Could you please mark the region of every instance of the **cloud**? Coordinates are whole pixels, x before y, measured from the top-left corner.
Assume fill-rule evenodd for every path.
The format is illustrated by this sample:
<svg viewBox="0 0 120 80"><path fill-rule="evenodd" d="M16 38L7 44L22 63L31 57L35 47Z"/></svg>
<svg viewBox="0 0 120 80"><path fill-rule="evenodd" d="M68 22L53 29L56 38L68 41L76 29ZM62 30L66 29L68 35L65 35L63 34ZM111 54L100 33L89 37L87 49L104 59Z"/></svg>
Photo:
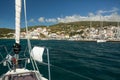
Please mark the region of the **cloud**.
<svg viewBox="0 0 120 80"><path fill-rule="evenodd" d="M45 18L43 17L41 17L37 20L40 22L45 22Z"/></svg>
<svg viewBox="0 0 120 80"><path fill-rule="evenodd" d="M109 12L115 12L119 11L119 9L115 7L113 7L113 9Z"/></svg>
<svg viewBox="0 0 120 80"><path fill-rule="evenodd" d="M54 23L58 21L54 18L50 18L45 20L46 22L50 22Z"/></svg>
<svg viewBox="0 0 120 80"><path fill-rule="evenodd" d="M30 23L34 23L35 21L33 18L29 20Z"/></svg>
<svg viewBox="0 0 120 80"><path fill-rule="evenodd" d="M87 17L85 16L75 15L71 15L73 16L66 16L63 18L59 18L61 17L57 18L58 22L62 22L66 23L69 22L73 22L77 21L86 20Z"/></svg>
<svg viewBox="0 0 120 80"><path fill-rule="evenodd" d="M94 13L89 13L90 18L92 16L94 16Z"/></svg>
<svg viewBox="0 0 120 80"><path fill-rule="evenodd" d="M90 13L89 16L83 16L77 15L67 16L60 18L62 17L54 18L44 19L41 21L48 23L62 23L60 22L65 23L71 22L82 21L116 21L120 20L120 15L116 14L118 13L113 13L109 15L104 15L106 16L95 14L97 15Z"/></svg>
<svg viewBox="0 0 120 80"><path fill-rule="evenodd" d="M89 16L83 16L77 15L67 16L63 18L57 18L58 21L56 22L61 22L66 23L70 22L83 21L120 21L120 14L119 16L117 12L113 12L115 13L111 13L110 15L103 15L105 16L101 15L96 14L96 15L92 13L89 13Z"/></svg>
<svg viewBox="0 0 120 80"><path fill-rule="evenodd" d="M110 10L99 10L98 9L97 14L102 14L109 13L113 13L119 11L119 9L115 7L114 7Z"/></svg>
<svg viewBox="0 0 120 80"><path fill-rule="evenodd" d="M97 13L91 13L93 12L88 13L88 16L83 16L75 14L70 16L63 16L65 17L61 16L63 17L52 18L48 18L40 17L39 20L38 18L39 22L54 23L62 23L60 22L65 23L71 22L82 21L91 21L89 20L94 21L120 21L120 16L117 12L119 11L119 9L114 7L115 8L113 8L110 10L98 10ZM109 15L107 14L105 13L109 13Z"/></svg>

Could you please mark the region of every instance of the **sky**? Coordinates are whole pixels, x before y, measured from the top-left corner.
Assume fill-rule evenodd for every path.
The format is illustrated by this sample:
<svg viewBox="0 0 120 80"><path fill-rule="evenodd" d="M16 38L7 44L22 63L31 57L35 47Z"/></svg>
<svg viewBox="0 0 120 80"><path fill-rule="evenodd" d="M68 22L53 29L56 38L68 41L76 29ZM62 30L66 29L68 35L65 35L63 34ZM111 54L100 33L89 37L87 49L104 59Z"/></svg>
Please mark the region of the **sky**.
<svg viewBox="0 0 120 80"><path fill-rule="evenodd" d="M103 21L120 21L120 0L26 0L27 14L28 27L29 26L41 25L45 25L47 26L63 22L64 23L79 21L85 21L89 20L96 21L102 20ZM15 26L15 0L0 0L0 28L14 28ZM22 1L22 6L21 23L21 27L24 27L25 25L24 13L23 0Z"/></svg>

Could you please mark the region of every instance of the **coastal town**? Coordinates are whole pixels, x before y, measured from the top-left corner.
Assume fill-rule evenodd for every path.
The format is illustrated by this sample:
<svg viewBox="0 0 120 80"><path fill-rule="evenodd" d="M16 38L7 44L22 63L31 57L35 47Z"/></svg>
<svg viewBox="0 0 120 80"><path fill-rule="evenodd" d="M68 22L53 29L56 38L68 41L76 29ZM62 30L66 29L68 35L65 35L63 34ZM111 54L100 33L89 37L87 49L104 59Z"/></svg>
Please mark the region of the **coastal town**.
<svg viewBox="0 0 120 80"><path fill-rule="evenodd" d="M76 32L77 33L71 36L68 34L63 34L65 33L58 34L60 33L59 31L55 33L50 33L50 29L44 28L39 28L33 29L33 30L29 32L29 38L32 39L39 39L44 40L48 39L47 40L51 39L64 40L95 40L99 39L112 40L118 40L119 38L118 39L119 35L119 31L118 33L119 28L114 26L109 27L107 26L101 29L99 27L98 29L92 28L80 29L76 31L72 30L72 32ZM21 34L21 38L25 38L27 37L26 32L22 32ZM63 30L62 32L64 32Z"/></svg>
<svg viewBox="0 0 120 80"><path fill-rule="evenodd" d="M50 28L48 27L43 27L31 28L28 33L28 36L25 30L21 31L21 37L22 39L26 39L28 37L31 39L47 40L87 40L94 41L99 39L103 39L109 41L115 41L119 40L119 33L120 35L119 30L120 32L119 26L114 26L110 25L112 26L96 27L98 28L93 27L89 27L77 29L78 30L72 29L68 29L68 31L67 33L65 29L58 31L60 30L54 31ZM6 37L1 37L4 38L13 38L15 37L14 33L9 33L5 35L11 35L11 34L14 36Z"/></svg>

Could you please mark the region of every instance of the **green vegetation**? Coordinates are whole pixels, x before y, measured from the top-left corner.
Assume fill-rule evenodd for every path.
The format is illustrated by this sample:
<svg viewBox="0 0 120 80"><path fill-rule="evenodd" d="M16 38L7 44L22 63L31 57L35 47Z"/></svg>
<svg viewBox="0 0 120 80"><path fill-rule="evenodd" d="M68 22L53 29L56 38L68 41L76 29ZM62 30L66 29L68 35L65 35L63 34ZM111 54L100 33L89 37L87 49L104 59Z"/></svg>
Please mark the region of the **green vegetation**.
<svg viewBox="0 0 120 80"><path fill-rule="evenodd" d="M90 21L92 22L88 21L80 21L78 22L74 22L64 23L60 23L49 26L50 27L44 26L31 26L27 28L29 29L27 30L32 31L37 28L45 28L46 27L50 35L50 33L62 34L66 34L70 36L72 36L76 34L80 34L84 33L84 30L82 29L89 28L90 28L90 24L91 22L91 27L98 28L102 26L100 24L102 23L99 21ZM7 34L10 33L14 33L14 30L13 29L1 28L0 29L0 37L11 37L14 35L12 34ZM105 22L105 20L103 23L103 27L108 26L108 27L113 26L117 26L118 22ZM24 27L23 29L22 27L21 32L25 32L26 31ZM46 37L42 34L41 33L42 37ZM76 30L81 30L79 31Z"/></svg>
<svg viewBox="0 0 120 80"><path fill-rule="evenodd" d="M47 26L30 26L29 25L28 30L31 31L37 28L42 27L43 28ZM22 28L21 31L21 32L26 31L26 28Z"/></svg>
<svg viewBox="0 0 120 80"><path fill-rule="evenodd" d="M40 37L42 38L46 38L46 36L44 34L40 33Z"/></svg>
<svg viewBox="0 0 120 80"><path fill-rule="evenodd" d="M53 25L52 25L49 27L47 27L51 30L50 33L57 33L59 31L61 33L72 35L79 34L81 34L85 31L76 32L76 31L81 29L90 28L90 24L91 22L91 27L98 28L102 26L100 24L102 23L99 21L90 21L92 22L88 21L81 21L79 22L75 22L65 23L61 23ZM117 26L117 22L103 22L103 27L108 26L108 27L113 26Z"/></svg>
<svg viewBox="0 0 120 80"><path fill-rule="evenodd" d="M13 36L13 34L10 34L10 33L14 33L15 31L13 29L7 29L7 28L0 28L0 37L12 37ZM9 34L8 33L9 33Z"/></svg>

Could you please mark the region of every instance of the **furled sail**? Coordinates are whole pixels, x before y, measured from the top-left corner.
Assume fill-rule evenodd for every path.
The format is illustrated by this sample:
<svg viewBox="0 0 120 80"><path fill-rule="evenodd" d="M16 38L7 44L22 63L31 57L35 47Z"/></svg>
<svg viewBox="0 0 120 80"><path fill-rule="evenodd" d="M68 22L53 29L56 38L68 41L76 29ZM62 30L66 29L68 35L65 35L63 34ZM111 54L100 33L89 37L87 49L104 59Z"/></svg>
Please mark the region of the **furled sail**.
<svg viewBox="0 0 120 80"><path fill-rule="evenodd" d="M39 62L42 62L43 61L42 56L43 56L44 48L42 47L35 46L31 51L30 55L31 55L33 59Z"/></svg>
<svg viewBox="0 0 120 80"><path fill-rule="evenodd" d="M21 12L21 8L22 0L15 0L15 13L16 11L15 18L15 22L16 20L15 25L16 29L15 30L15 37L16 43L18 43L19 45L20 41L20 24Z"/></svg>

